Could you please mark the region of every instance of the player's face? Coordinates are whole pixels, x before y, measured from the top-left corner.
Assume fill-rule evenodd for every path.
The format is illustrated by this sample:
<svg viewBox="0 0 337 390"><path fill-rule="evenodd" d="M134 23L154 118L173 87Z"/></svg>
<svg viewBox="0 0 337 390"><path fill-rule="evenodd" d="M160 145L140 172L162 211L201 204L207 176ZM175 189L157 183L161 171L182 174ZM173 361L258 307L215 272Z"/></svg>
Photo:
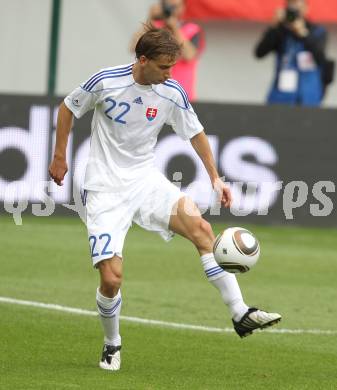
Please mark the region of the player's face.
<svg viewBox="0 0 337 390"><path fill-rule="evenodd" d="M162 83L171 77L171 71L172 67L176 64L176 59L170 56L166 55L160 55L155 59L149 60L151 59L145 59L143 63L143 74L145 81L149 84L158 84Z"/></svg>

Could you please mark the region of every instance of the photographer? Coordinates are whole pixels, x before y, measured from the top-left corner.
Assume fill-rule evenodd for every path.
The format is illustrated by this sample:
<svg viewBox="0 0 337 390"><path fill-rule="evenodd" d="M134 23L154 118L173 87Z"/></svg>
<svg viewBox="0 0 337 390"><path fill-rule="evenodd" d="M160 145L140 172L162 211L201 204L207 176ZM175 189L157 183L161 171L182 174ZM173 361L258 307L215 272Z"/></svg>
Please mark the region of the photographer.
<svg viewBox="0 0 337 390"><path fill-rule="evenodd" d="M172 78L178 81L186 91L190 101L196 100L196 84L197 68L200 56L204 48L204 38L203 33L199 25L189 22L183 22L183 17L185 10L185 4L184 0L162 0L150 8L149 15L147 23L159 28L165 28L169 30L181 45L181 57L172 69ZM131 46L131 50L133 51L135 43L144 32L142 28L133 38Z"/></svg>
<svg viewBox="0 0 337 390"><path fill-rule="evenodd" d="M268 97L268 103L273 104L287 104L309 106L318 106L322 101L326 85L331 82L332 76L326 72L332 73L332 69L328 69L329 62L325 56L325 50L327 38L327 33L324 27L312 23L305 19L307 4L306 0L287 0L285 9L277 10L275 17L274 25L267 29L255 50L255 54L257 58L261 58L271 52L275 52L276 56L276 64L275 75L270 93Z"/></svg>

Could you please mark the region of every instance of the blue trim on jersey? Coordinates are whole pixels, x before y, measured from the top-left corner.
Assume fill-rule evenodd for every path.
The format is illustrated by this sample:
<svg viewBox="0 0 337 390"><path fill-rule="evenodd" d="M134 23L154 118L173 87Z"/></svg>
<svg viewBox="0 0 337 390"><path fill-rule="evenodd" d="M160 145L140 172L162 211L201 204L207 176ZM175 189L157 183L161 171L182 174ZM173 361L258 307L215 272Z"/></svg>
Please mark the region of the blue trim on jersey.
<svg viewBox="0 0 337 390"><path fill-rule="evenodd" d="M120 72L115 72L111 71L100 74L99 76L94 79L94 81L90 83L91 84L84 88L90 90L100 81L106 76L111 75L123 75L130 74L129 72L133 73L131 68Z"/></svg>
<svg viewBox="0 0 337 390"><path fill-rule="evenodd" d="M132 68L132 65L128 65L130 66L120 67L122 68L109 69L101 71L92 76L84 85L84 88L89 88L92 83L99 77L104 74L110 73L117 73L122 72L128 70Z"/></svg>
<svg viewBox="0 0 337 390"><path fill-rule="evenodd" d="M108 88L103 88L98 90L92 91L85 90L81 85L80 87L81 89L88 93L96 93L104 91L114 90L119 89L127 88L132 86L136 83L134 81L133 83L125 86L114 87Z"/></svg>
<svg viewBox="0 0 337 390"><path fill-rule="evenodd" d="M162 95L156 91L156 90L152 88L152 91L160 97L162 98L170 101L180 108L186 110L190 109L189 108L189 107L179 105L179 104L172 99Z"/></svg>
<svg viewBox="0 0 337 390"><path fill-rule="evenodd" d="M101 71L95 74L84 84L83 88L85 89L89 88L92 83L103 74L114 73L118 73L126 71L131 69L132 68L132 64L130 65L118 68L113 69L109 69Z"/></svg>
<svg viewBox="0 0 337 390"><path fill-rule="evenodd" d="M182 93L183 93L185 97L188 104L189 104L189 99L187 93L180 83L173 79L168 79L167 81L174 84L180 88Z"/></svg>
<svg viewBox="0 0 337 390"><path fill-rule="evenodd" d="M173 88L179 91L183 99L186 108L189 108L189 104L188 100L185 96L183 89L181 88L179 84L173 84L175 83L170 84L169 80L166 81L162 84L165 85L169 87Z"/></svg>
<svg viewBox="0 0 337 390"><path fill-rule="evenodd" d="M127 72L129 73L118 74L114 74L110 75L111 74L101 76L90 88L86 89L86 91L91 92L91 91L94 87L97 84L101 81L105 79L114 78L118 78L130 75L132 74L132 71ZM98 91L93 91L96 92Z"/></svg>
<svg viewBox="0 0 337 390"><path fill-rule="evenodd" d="M97 78L96 79L93 83L91 83L89 87L85 88L85 90L87 90L89 92L101 81L108 78L116 78L130 75L132 74L132 70L130 69L131 70L127 70L120 73L110 73L104 74Z"/></svg>
<svg viewBox="0 0 337 390"><path fill-rule="evenodd" d="M104 70L95 76L90 83L86 83L89 84L85 87L87 88L91 88L93 84L95 84L98 79L103 76L109 74L120 74L128 72L132 70L132 66L130 66L122 70Z"/></svg>

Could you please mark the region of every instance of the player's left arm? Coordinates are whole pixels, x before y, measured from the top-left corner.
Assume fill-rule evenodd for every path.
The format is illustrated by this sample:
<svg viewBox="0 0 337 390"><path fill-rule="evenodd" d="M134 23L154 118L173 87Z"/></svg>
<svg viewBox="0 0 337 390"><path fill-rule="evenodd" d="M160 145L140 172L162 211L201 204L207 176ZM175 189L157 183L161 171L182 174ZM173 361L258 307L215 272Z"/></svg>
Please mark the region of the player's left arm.
<svg viewBox="0 0 337 390"><path fill-rule="evenodd" d="M204 131L202 131L190 139L191 144L194 149L202 161L207 171L214 189L219 195L222 204L226 207L230 207L232 202L232 198L230 189L225 184L220 178L217 170L212 152L209 144L208 139Z"/></svg>

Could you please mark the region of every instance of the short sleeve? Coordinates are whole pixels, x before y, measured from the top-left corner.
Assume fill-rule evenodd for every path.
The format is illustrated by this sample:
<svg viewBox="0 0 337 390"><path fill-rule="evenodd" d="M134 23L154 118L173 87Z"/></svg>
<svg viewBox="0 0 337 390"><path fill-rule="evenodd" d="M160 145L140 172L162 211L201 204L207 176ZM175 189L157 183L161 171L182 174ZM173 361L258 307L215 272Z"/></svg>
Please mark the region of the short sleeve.
<svg viewBox="0 0 337 390"><path fill-rule="evenodd" d="M69 94L64 100L65 105L71 110L75 117L78 118L82 117L85 113L95 108L95 106L98 102L100 97L103 90L102 78L98 76L102 73L102 70L97 73L93 75L87 80Z"/></svg>
<svg viewBox="0 0 337 390"><path fill-rule="evenodd" d="M186 141L203 131L204 129L192 107L189 103L187 108L185 108L176 104L174 104L171 114L167 121L167 124L171 125L176 134Z"/></svg>
<svg viewBox="0 0 337 390"><path fill-rule="evenodd" d="M99 93L95 92L89 92L85 90L81 87L78 87L67 96L64 100L65 104L74 115L78 119L84 115L87 112L93 109L98 101L99 97Z"/></svg>

